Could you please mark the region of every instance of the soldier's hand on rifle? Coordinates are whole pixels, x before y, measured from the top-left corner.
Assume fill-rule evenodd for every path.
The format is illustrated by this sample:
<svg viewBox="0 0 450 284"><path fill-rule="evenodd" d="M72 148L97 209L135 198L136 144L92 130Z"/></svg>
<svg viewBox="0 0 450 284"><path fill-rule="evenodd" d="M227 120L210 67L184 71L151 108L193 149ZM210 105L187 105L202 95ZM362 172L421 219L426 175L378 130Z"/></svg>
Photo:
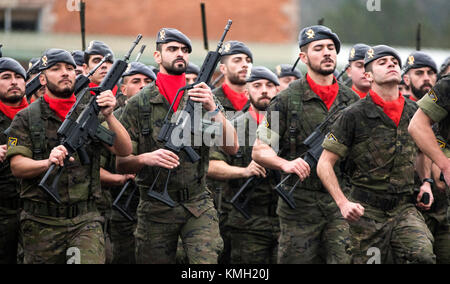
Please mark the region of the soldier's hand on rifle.
<svg viewBox="0 0 450 284"><path fill-rule="evenodd" d="M281 170L286 173L291 173L295 174L299 177L301 181L305 180L310 174L310 166L301 158L297 158L296 160L290 161L289 161L281 166Z"/></svg>
<svg viewBox="0 0 450 284"><path fill-rule="evenodd" d="M124 175L120 175L119 179L116 185L118 186L122 186L123 185L129 180L134 180L136 176L136 174L122 174Z"/></svg>
<svg viewBox="0 0 450 284"><path fill-rule="evenodd" d="M338 204L342 215L347 221L354 222L358 221L360 218L364 213L364 207L360 204L351 202L347 200L342 204Z"/></svg>
<svg viewBox="0 0 450 284"><path fill-rule="evenodd" d="M217 107L213 98L213 95L211 90L207 84L203 82L194 86L194 88L190 90L189 91L188 93L192 101L202 103L203 107L206 111L212 111L216 110Z"/></svg>
<svg viewBox="0 0 450 284"><path fill-rule="evenodd" d="M101 93L100 94L97 98L97 102L98 104L101 108L101 112L104 116L105 118L109 117L113 113L115 105L116 105L116 99L113 94L111 90L108 90Z"/></svg>
<svg viewBox="0 0 450 284"><path fill-rule="evenodd" d="M63 167L64 165L64 161L68 153L67 149L62 145L56 146L58 147L53 148L48 159L48 167L52 166L50 165L53 164ZM72 157L68 160L72 162L74 161L74 158Z"/></svg>
<svg viewBox="0 0 450 284"><path fill-rule="evenodd" d="M5 145L0 145L0 163L3 163L6 155L7 150L7 146Z"/></svg>
<svg viewBox="0 0 450 284"><path fill-rule="evenodd" d="M256 176L266 178L266 172L265 168L261 166L254 161L252 160L249 165L245 168L244 175L245 178L248 178L252 176Z"/></svg>
<svg viewBox="0 0 450 284"><path fill-rule="evenodd" d="M140 155L141 160L142 158L142 163L149 166L155 166L164 168L169 169L173 169L179 166L180 165L179 158L176 154L168 150L162 149L158 149L158 150Z"/></svg>
<svg viewBox="0 0 450 284"><path fill-rule="evenodd" d="M429 210L434 201L434 198L431 190L431 186L429 182L424 182L420 188L420 191L418 195L417 196L417 207L418 207L423 210ZM424 193L428 193L430 197L429 200L428 204L424 204L421 200Z"/></svg>

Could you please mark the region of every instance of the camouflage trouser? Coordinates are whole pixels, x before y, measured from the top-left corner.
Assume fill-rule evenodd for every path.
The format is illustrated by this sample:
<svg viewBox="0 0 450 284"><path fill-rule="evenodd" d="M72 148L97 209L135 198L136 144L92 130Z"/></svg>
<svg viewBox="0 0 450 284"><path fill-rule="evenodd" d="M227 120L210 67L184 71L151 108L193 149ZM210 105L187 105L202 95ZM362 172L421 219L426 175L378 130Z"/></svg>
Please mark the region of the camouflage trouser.
<svg viewBox="0 0 450 284"><path fill-rule="evenodd" d="M220 234L222 238L223 242L223 249L219 256L219 261L218 259L219 264L230 264L231 258L231 235L229 223L229 215L233 206L229 203L225 203L225 201L222 201L221 209L219 215L219 222Z"/></svg>
<svg viewBox="0 0 450 284"><path fill-rule="evenodd" d="M241 230L231 229L231 264L276 264L277 256L279 232L279 228L274 228L272 231L271 229L264 231Z"/></svg>
<svg viewBox="0 0 450 284"><path fill-rule="evenodd" d="M12 214L0 214L0 264L15 264L17 260L17 249L19 238L19 224L18 217L17 213L13 211ZM6 210L0 209L1 213Z"/></svg>
<svg viewBox="0 0 450 284"><path fill-rule="evenodd" d="M174 264L176 261L176 255L178 240L180 236L183 243L183 246L190 264L217 264L218 256L223 247L223 242L219 232L219 226L217 212L214 208L211 208L197 218L193 216L187 219L186 223L179 224L175 223L161 223L143 219L139 217L135 234L136 240L136 262L140 264L144 263L151 264L157 263L160 264Z"/></svg>
<svg viewBox="0 0 450 284"><path fill-rule="evenodd" d="M433 237L427 226L421 213L415 208L413 204L405 204L395 210L393 214L388 215L381 211L367 205L362 204L365 208L365 213L358 222L354 222L350 224L350 229L353 253L353 263L357 263L361 264L368 263L435 263L436 258L433 252Z"/></svg>
<svg viewBox="0 0 450 284"><path fill-rule="evenodd" d="M349 253L350 238L349 233L349 225L342 217L336 205L329 194L317 191L309 191L303 190L301 199L296 199L296 209L297 217L293 220L280 217L280 226L281 232L279 241L278 258L278 264L326 263L331 264L346 264L351 262L351 257ZM285 202L280 199L279 206L281 202Z"/></svg>
<svg viewBox="0 0 450 284"><path fill-rule="evenodd" d="M102 223L98 221L87 221L71 226L58 226L41 223L30 219L21 221L21 228L23 236L24 264L53 264L76 263L87 264L105 264L105 240L102 228Z"/></svg>
<svg viewBox="0 0 450 284"><path fill-rule="evenodd" d="M110 225L111 239L113 246L113 264L135 264L135 241L134 232L136 228L136 223L128 220L122 217L122 215L114 210L113 209L112 217Z"/></svg>

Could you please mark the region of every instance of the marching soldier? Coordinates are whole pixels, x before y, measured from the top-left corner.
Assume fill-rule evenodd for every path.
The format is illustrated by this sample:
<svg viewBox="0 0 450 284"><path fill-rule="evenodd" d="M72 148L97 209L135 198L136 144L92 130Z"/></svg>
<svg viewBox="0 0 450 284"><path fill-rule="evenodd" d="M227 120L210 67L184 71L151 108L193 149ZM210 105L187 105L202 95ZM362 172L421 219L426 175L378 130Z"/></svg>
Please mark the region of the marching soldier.
<svg viewBox="0 0 450 284"><path fill-rule="evenodd" d="M302 159L302 155L308 150L303 142L330 113L333 117L339 115L339 108L347 106L355 102L359 99L356 94L336 80L333 74L336 67L336 58L341 46L338 36L325 26L312 26L303 29L299 34L300 58L307 66L307 73L305 77L290 84L289 88L281 92L272 101L267 110L266 121L259 126L252 157L257 163L266 168L282 171L286 174L293 174L286 184L291 188L299 177L303 181L294 192L295 209L290 208L283 200L279 199L277 213L280 218L281 233L279 241L278 258L278 263L348 263L350 258L346 251L346 246L349 239L347 222L340 216L337 207L315 173L306 162ZM273 124L278 114L280 125Z"/></svg>
<svg viewBox="0 0 450 284"><path fill-rule="evenodd" d="M176 29L162 28L157 35L157 44L154 59L160 65L157 80L146 87L139 93L128 101L121 118L121 122L130 133L133 145L133 155L117 159L118 172L137 173L136 182L140 190L140 201L137 213L138 221L135 233L137 263L175 263L178 238L181 237L189 263L217 263L218 255L223 246L219 231L217 212L214 207L211 193L207 190L205 180L209 157L209 147L204 145L192 147L201 157L199 161L191 163L184 151L177 153L164 149L164 144L157 139L170 105L173 103L173 113L182 110L189 96L194 103L201 103L203 111L209 117L220 124L223 132L222 148L229 154L235 154L237 150L237 135L232 126L220 111L215 102L211 91L205 83L198 84L186 94L182 91L175 102L175 96L179 88L186 86L185 73L192 48L190 40L186 36ZM171 199L175 201L174 208L147 194L153 182L155 184L154 191L161 192L166 188Z"/></svg>
<svg viewBox="0 0 450 284"><path fill-rule="evenodd" d="M288 87L291 82L302 78L303 77L300 71L295 68L293 71L293 66L289 64L282 64L276 66L276 73L279 80L280 86L280 88L279 86L280 91L284 90Z"/></svg>
<svg viewBox="0 0 450 284"><path fill-rule="evenodd" d="M208 177L226 181L230 191L235 194L238 190L249 178L253 177L257 179L248 186L243 194L243 199L249 200L244 209L250 213L249 220L234 208L230 211L228 223L230 228L231 250L231 264L276 264L279 232L279 224L278 217L275 212L278 197L272 188L277 184L276 174L269 172L252 160L251 156L252 148L255 138L257 125L263 121L264 112L271 100L278 92L279 81L275 74L265 67L254 66L251 71L251 75L247 81L247 88L251 104L248 111L234 120L234 124L239 134L240 148L236 155L228 155L219 150L213 152L210 156L210 166L208 172Z"/></svg>
<svg viewBox="0 0 450 284"><path fill-rule="evenodd" d="M448 202L450 179L450 152L447 145L450 140L450 126L448 113L449 109L450 76L446 75L439 80L436 84L418 103L419 108L412 119L408 130L414 140L422 152L430 158L443 174L447 187L442 188L439 194L447 195L447 213L443 212L441 222L437 229L442 233L436 235L435 242L435 250L438 263L450 263L450 258L448 253L450 250L448 234L449 230L449 216ZM438 134L443 139L436 139L435 133L430 126L438 122ZM435 182L440 182L438 178ZM441 175L438 172L437 176Z"/></svg>
<svg viewBox="0 0 450 284"><path fill-rule="evenodd" d="M86 75L84 67L84 58L85 60L84 52L79 50L75 50L71 53L74 60L76 64L76 67L75 71L77 76L80 75Z"/></svg>
<svg viewBox="0 0 450 284"><path fill-rule="evenodd" d="M438 81L439 80L446 75L450 74L450 57L447 57L445 61L442 64L440 68L439 73L437 77Z"/></svg>
<svg viewBox="0 0 450 284"><path fill-rule="evenodd" d="M29 62L27 73L26 83L28 83L29 82L39 74L39 64L40 58L32 58ZM33 94L30 95L32 96L27 97L27 103L31 103L38 99L38 98L43 96L45 92L45 87L41 87L40 89Z"/></svg>
<svg viewBox="0 0 450 284"><path fill-rule="evenodd" d="M212 91L223 107L227 118L231 118L240 115L234 112L244 112L248 110L250 104L248 96L246 92L246 80L250 71L253 60L253 56L251 51L244 43L237 41L229 41L224 44L219 67L220 71L224 78L223 84ZM218 263L230 263L230 243L228 221L228 215L233 206L228 202L232 199L231 191L225 192L223 190L225 186L221 181L214 181L207 178L208 187L214 191L216 207L219 213L220 223L220 230L224 243L224 248Z"/></svg>
<svg viewBox="0 0 450 284"><path fill-rule="evenodd" d="M364 75L364 59L365 53L371 48L367 45L363 44L357 44L352 47L349 54L348 65L346 72L348 76L352 81L352 90L359 95L361 99L365 97L369 91L371 87L370 83Z"/></svg>
<svg viewBox="0 0 450 284"><path fill-rule="evenodd" d="M19 208L19 194L18 196L19 181L12 175L9 162L5 157L8 143L13 143L13 141L8 139L6 131L9 127L13 119L18 112L28 106L25 96L25 83L26 73L23 67L15 60L11 58L4 57L0 59L0 233L0 264L12 264L16 263L19 235L19 222L18 218Z"/></svg>
<svg viewBox="0 0 450 284"><path fill-rule="evenodd" d="M372 88L366 97L343 111L342 115L335 123L323 143L324 150L320 158L317 168L318 175L338 206L343 217L349 221L354 263L367 263L373 255L372 249L377 248L380 254L377 262L412 263L435 263L436 259L433 250L433 237L428 229L422 216L415 206L428 210L433 202L433 196L429 186L422 186L417 198L413 198L414 182L414 165L417 154L417 148L407 132L408 125L417 108L415 103L403 97L398 90L398 85L401 79L401 60L397 51L385 45L379 45L367 50L365 58L366 75L372 83ZM350 200L343 194L333 167L339 158L346 157L350 166L346 168L352 188ZM430 195L430 202L424 205L420 200L425 192Z"/></svg>
<svg viewBox="0 0 450 284"><path fill-rule="evenodd" d="M136 227L136 223L123 217L120 213L113 209L111 214L109 230L112 246L112 263L129 264L135 263L135 252L134 231ZM120 87L120 91L127 100L135 95L147 85L156 80L156 77L149 67L139 62L132 62L129 68L122 76L122 83ZM102 151L101 164L101 170L100 174L103 191L107 191L111 193L111 201L116 198L121 187L130 179L134 179L134 175L126 174L116 174L115 160L115 156L108 151ZM130 212L135 213L139 199L137 195L132 200ZM123 111L124 107L120 107L114 111L115 117L119 119ZM127 200L129 192L125 192L123 198ZM109 202L108 206L111 207L112 202Z"/></svg>
<svg viewBox="0 0 450 284"><path fill-rule="evenodd" d="M81 263L105 263L104 236L102 226L103 219L97 210L96 201L100 196L100 147L104 146L98 141L85 146L91 161L90 165L81 165L78 156L74 155L68 162L64 161L68 152L60 143L57 131L76 100L73 92L75 80L75 63L70 53L59 49L48 49L42 57L40 64L40 83L46 87L46 94L24 110L17 114L11 125L7 156L10 161L12 173L21 180L20 197L23 202L23 209L20 216L20 228L23 234L24 263L65 263L68 252L77 254ZM112 110L115 104L115 99L110 90L98 95L97 101L105 118L109 128L116 135L115 144L108 148L117 155L128 155L131 151L131 143L127 132L112 114ZM67 164L58 184L58 192L61 198L62 204L58 205L46 195L38 185L44 174L52 164L62 166ZM81 104L74 112L80 114L85 105Z"/></svg>
<svg viewBox="0 0 450 284"><path fill-rule="evenodd" d="M406 85L410 88L412 95L408 97L410 99L414 101L418 101L435 85L437 78L437 66L434 60L427 54L419 51L415 51L409 55L406 64L404 71L403 79Z"/></svg>

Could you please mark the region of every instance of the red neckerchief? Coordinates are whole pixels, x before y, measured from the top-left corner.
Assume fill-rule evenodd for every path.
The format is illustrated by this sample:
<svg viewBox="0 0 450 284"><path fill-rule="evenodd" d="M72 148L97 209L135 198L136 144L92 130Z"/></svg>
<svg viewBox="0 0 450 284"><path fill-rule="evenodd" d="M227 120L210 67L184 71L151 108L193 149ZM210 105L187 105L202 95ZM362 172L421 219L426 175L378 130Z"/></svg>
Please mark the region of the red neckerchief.
<svg viewBox="0 0 450 284"><path fill-rule="evenodd" d="M249 111L250 114L252 118L256 121L258 125L262 122L265 116L265 115L258 112L254 110L252 106L250 106L248 111Z"/></svg>
<svg viewBox="0 0 450 284"><path fill-rule="evenodd" d="M417 102L417 99L412 95L410 95L409 98L411 100Z"/></svg>
<svg viewBox="0 0 450 284"><path fill-rule="evenodd" d="M377 105L383 108L384 113L392 120L393 120L397 127L398 127L400 121L404 106L405 102L405 98L402 96L400 92L399 93L399 97L397 100L393 101L386 102L377 94L372 90L369 91L369 92L373 102Z"/></svg>
<svg viewBox="0 0 450 284"><path fill-rule="evenodd" d="M233 90L225 83L222 84L222 88L223 90L225 95L231 103L235 109L237 111L241 111L247 103L248 102L248 98L245 93L246 92L241 93L238 93Z"/></svg>
<svg viewBox="0 0 450 284"><path fill-rule="evenodd" d="M339 90L339 86L335 77L333 78L334 83L332 85L326 86L322 86L317 84L310 78L309 74L306 74L307 81L313 92L319 96L325 104L327 106L328 110L330 109L337 96Z"/></svg>
<svg viewBox="0 0 450 284"><path fill-rule="evenodd" d="M356 88L353 84L352 89L353 91L358 94L361 99L364 99L362 98L366 97L367 93L362 92L356 89Z"/></svg>
<svg viewBox="0 0 450 284"><path fill-rule="evenodd" d="M176 94L178 90L186 85L185 72L181 75L174 75L164 74L160 72L157 75L156 84L158 88L160 93L164 96L169 103L172 104L175 98ZM183 97L184 91L182 91L178 96L177 100L174 105L172 109L176 112L182 97Z"/></svg>
<svg viewBox="0 0 450 284"><path fill-rule="evenodd" d="M112 90L113 95L116 96L118 90L118 86L116 84ZM92 82L90 82L88 86L90 88L95 88L99 86L99 85L96 84ZM95 93L91 91L91 94L94 95L95 95Z"/></svg>
<svg viewBox="0 0 450 284"><path fill-rule="evenodd" d="M51 98L46 94L44 94L44 99L49 105L50 109L54 111L59 118L63 121L64 121L68 113L76 101L76 98L74 94L69 98L67 99L57 99Z"/></svg>
<svg viewBox="0 0 450 284"><path fill-rule="evenodd" d="M20 105L18 106L9 106L0 101L0 111L4 113L11 121L19 111L27 107L28 105L28 103L25 97L24 97Z"/></svg>

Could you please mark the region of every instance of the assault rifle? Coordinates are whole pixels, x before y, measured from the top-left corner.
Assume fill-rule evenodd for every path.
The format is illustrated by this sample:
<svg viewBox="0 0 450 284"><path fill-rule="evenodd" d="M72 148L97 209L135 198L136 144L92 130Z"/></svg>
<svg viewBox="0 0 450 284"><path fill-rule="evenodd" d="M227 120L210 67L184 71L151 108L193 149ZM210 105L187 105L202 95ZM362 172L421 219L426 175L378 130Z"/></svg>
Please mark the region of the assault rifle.
<svg viewBox="0 0 450 284"><path fill-rule="evenodd" d="M59 128L57 133L62 145L67 149L68 153L64 161L64 167L60 167L57 171L50 186L46 183L57 165L52 164L40 182L39 187L45 191L56 203L62 204L58 193L58 185L61 175L71 156L77 151L81 162L84 165L90 164L90 160L85 148L89 144L96 138L110 146L114 145L115 134L111 132L101 125L98 119L98 115L100 110L96 100L98 95L102 92L108 90L112 90L119 80L127 68L129 59L133 50L143 36L139 34L132 47L126 55L124 60L117 60L113 65L99 87L89 89L80 96L67 115L63 123ZM95 93L86 107L75 121L75 111L86 93L90 94L89 90Z"/></svg>
<svg viewBox="0 0 450 284"><path fill-rule="evenodd" d="M186 91L191 89L196 85L202 82L208 84L216 68L221 56L221 51L224 39L233 21L228 20L225 30L218 44L216 51L210 51L204 61L197 79L195 83L181 88L177 92L175 97L164 119L163 125L157 138L159 142L165 143L165 148L175 153L179 153L183 150L188 155L190 162L194 163L198 161L200 157L193 148L181 142L182 143L172 141L172 134L174 130L184 129L188 121L191 120L191 132L194 132L194 102L189 98L184 108L179 114L174 123L169 120L169 116L173 109L173 107L181 91ZM160 168L153 183L147 193L150 196L173 208L176 204L170 197L168 193L168 184L172 170L168 170L168 175L162 192L155 191L154 188L161 172L161 168ZM183 141L182 132L181 130L178 136L179 141Z"/></svg>
<svg viewBox="0 0 450 284"><path fill-rule="evenodd" d="M312 133L304 140L303 144L309 148L303 158L308 165L310 166L311 170L316 166L321 155L323 151L322 144L325 138L326 133L325 135L324 131L329 127L331 118L333 118L336 113L345 108L345 106L338 106L334 111L330 113L322 123L318 125ZM286 189L285 182L293 175L289 173L275 188L276 191L285 202L293 209L297 208L293 196L293 192L300 182L299 178L291 189Z"/></svg>

